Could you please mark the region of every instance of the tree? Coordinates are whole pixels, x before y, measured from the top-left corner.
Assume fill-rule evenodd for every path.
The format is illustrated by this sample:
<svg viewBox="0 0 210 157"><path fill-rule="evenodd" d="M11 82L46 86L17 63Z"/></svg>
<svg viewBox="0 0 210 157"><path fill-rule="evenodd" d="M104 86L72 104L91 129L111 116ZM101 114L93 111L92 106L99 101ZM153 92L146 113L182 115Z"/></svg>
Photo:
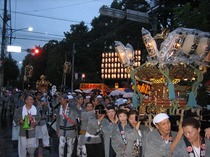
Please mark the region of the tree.
<svg viewBox="0 0 210 157"><path fill-rule="evenodd" d="M5 58L4 69L4 85L10 86L14 86L17 81L17 79L19 75L19 69L17 65L17 62L11 58Z"/></svg>
<svg viewBox="0 0 210 157"><path fill-rule="evenodd" d="M175 8L174 11L174 27L182 27L199 29L203 31L210 31L210 14L208 10L208 9L210 6L210 2L207 0L200 0L198 4L197 2L197 5L193 5L190 3L186 3L186 4Z"/></svg>
<svg viewBox="0 0 210 157"><path fill-rule="evenodd" d="M46 63L46 69L45 74L47 78L53 85L60 86L62 79L63 70L63 66L65 58L65 54L62 51L63 44L61 42L55 41L49 41L45 46L47 54L48 52L48 57Z"/></svg>

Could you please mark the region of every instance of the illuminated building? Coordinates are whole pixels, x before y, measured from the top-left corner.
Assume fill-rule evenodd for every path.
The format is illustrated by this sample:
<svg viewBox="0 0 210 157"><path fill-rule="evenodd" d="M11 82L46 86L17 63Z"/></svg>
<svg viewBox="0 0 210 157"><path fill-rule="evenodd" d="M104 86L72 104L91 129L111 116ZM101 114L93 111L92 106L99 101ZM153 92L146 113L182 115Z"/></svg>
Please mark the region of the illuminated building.
<svg viewBox="0 0 210 157"><path fill-rule="evenodd" d="M104 79L125 79L130 78L130 74L127 72L127 68L124 67L121 63L117 52L103 52L102 55L101 73L101 78ZM136 67L140 66L141 55L141 51L139 50L135 50L134 52L134 56L135 60L134 67Z"/></svg>

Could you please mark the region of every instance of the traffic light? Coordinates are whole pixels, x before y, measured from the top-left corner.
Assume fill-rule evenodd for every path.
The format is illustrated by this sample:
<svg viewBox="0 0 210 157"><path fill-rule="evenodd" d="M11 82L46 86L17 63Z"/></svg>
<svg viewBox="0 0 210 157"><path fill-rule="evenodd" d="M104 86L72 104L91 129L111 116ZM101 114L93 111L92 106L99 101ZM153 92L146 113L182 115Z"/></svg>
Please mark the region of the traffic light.
<svg viewBox="0 0 210 157"><path fill-rule="evenodd" d="M33 48L31 53L35 56L40 55L41 51L42 53L42 48L39 46L35 46L35 48Z"/></svg>
<svg viewBox="0 0 210 157"><path fill-rule="evenodd" d="M39 54L40 52L41 51L37 48L35 48L34 51L35 54Z"/></svg>
<svg viewBox="0 0 210 157"><path fill-rule="evenodd" d="M27 49L27 52L29 52L33 55L36 56L40 55L41 52L42 54L42 48L39 46L35 46L35 47L31 49Z"/></svg>

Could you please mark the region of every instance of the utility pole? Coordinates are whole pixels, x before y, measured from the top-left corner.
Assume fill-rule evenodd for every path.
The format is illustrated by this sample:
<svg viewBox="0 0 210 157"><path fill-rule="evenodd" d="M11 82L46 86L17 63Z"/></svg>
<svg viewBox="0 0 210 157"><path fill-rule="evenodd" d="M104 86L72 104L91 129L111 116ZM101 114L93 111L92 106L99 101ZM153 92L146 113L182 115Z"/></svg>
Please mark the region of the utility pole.
<svg viewBox="0 0 210 157"><path fill-rule="evenodd" d="M4 0L4 12L3 17L2 30L2 34L1 49L1 53L0 68L0 87L3 87L4 83L4 59L5 55L6 39L6 27L8 19L7 18L7 0Z"/></svg>
<svg viewBox="0 0 210 157"><path fill-rule="evenodd" d="M76 56L74 56L76 53L75 47L75 43L73 43L72 57L72 71L71 84L71 92L73 92L74 87L73 89L74 83L74 62L75 58L74 57Z"/></svg>
<svg viewBox="0 0 210 157"><path fill-rule="evenodd" d="M64 70L66 65L67 55L65 52L65 59L63 71L63 81L62 79L63 83L62 91L65 92L66 86L66 72Z"/></svg>

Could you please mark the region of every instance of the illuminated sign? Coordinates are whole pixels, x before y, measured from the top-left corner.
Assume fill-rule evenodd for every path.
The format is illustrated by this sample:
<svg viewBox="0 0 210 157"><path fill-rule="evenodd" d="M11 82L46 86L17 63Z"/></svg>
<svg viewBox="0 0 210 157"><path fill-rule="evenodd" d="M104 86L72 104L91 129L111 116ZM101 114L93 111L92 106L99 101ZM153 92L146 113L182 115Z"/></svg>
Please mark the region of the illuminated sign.
<svg viewBox="0 0 210 157"><path fill-rule="evenodd" d="M7 45L7 52L12 52L21 53L21 47L19 46L13 46L9 45L8 47Z"/></svg>
<svg viewBox="0 0 210 157"><path fill-rule="evenodd" d="M80 88L81 90L94 89L101 89L101 90L110 92L111 90L109 87L102 83L80 83Z"/></svg>

